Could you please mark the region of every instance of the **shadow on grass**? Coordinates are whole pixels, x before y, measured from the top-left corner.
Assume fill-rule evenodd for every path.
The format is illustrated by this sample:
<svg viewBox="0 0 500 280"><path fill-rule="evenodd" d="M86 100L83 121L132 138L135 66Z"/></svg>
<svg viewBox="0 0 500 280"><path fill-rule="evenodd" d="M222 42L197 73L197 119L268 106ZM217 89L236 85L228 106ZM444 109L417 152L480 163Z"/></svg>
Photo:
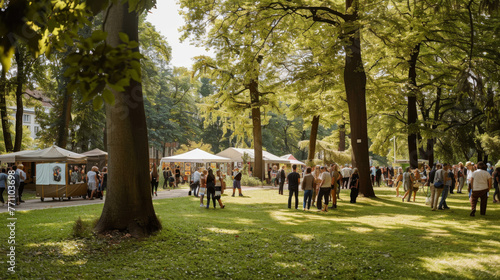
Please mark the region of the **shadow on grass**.
<svg viewBox="0 0 500 280"><path fill-rule="evenodd" d="M78 207L80 211L66 212L55 209L38 211L22 216L27 221L19 230L19 239L24 241L19 248L19 278L71 278L88 279L92 278L211 279L215 278L236 279L316 278L363 279L498 279L500 238L498 223L498 207L491 207L485 219L475 219L462 215L467 212L466 197L451 198L449 205L455 212L431 212L429 207L416 203L402 203L389 192L381 192L376 199L360 198L357 204L348 203L346 191L338 209L325 213L286 209L288 196L279 196L272 190L249 191L247 197L222 197L227 209L206 209L198 207L199 199L189 197L155 200L154 205L164 229L156 235L146 240L80 239L72 238L70 228L79 215L86 213L81 219L91 220L98 217L102 208L95 206Z"/></svg>

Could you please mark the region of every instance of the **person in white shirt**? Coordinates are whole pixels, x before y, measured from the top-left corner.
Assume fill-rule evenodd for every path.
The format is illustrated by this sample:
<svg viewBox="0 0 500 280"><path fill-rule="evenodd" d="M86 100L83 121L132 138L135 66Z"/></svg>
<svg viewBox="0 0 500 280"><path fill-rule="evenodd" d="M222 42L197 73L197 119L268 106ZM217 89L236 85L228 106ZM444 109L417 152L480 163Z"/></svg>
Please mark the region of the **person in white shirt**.
<svg viewBox="0 0 500 280"><path fill-rule="evenodd" d="M23 164L19 164L17 169L16 172L18 173L20 180L19 191L18 189L19 201L22 203L26 202L22 200L22 196L25 184L26 174L23 170L24 169L24 165Z"/></svg>
<svg viewBox="0 0 500 280"><path fill-rule="evenodd" d="M321 174L319 177L320 181L319 186L320 186L319 191L319 193L317 201L317 208L323 212L327 212L329 199L331 188L331 176L325 166L321 166L320 171L321 169ZM325 202L323 206L322 204L322 200L323 196Z"/></svg>
<svg viewBox="0 0 500 280"><path fill-rule="evenodd" d="M198 168L193 174L192 191L194 196L197 197L198 197L198 194L200 185L201 173L198 171L202 169L200 168Z"/></svg>
<svg viewBox="0 0 500 280"><path fill-rule="evenodd" d="M95 167L94 165L89 172L87 174L87 178L88 190L91 192L89 198L87 199L92 200L94 199L94 194L97 188L98 179L97 178L97 173L95 172L97 169L96 165Z"/></svg>
<svg viewBox="0 0 500 280"><path fill-rule="evenodd" d="M488 193L492 186L492 178L490 174L486 171L487 167L481 160L477 165L478 169L472 173L471 184L470 182L471 198L470 197L471 205L471 211L470 216L475 216L476 208L477 203L478 199L481 199L480 208L480 214L485 216L486 210L488 197Z"/></svg>
<svg viewBox="0 0 500 280"><path fill-rule="evenodd" d="M341 170L341 172L343 179L343 188L349 189L348 183L349 179L350 178L352 174L352 170L347 163L346 165L345 163L345 167Z"/></svg>

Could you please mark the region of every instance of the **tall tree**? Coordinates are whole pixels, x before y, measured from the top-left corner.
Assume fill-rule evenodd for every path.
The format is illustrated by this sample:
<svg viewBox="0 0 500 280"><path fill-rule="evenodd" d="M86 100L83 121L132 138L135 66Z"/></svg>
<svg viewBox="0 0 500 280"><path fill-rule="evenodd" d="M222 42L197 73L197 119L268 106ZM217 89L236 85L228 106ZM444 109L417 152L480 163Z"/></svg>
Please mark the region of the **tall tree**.
<svg viewBox="0 0 500 280"><path fill-rule="evenodd" d="M96 226L98 233L116 229L130 232L135 237L147 236L161 229L161 225L155 213L149 188L149 169L147 129L143 101L141 83L133 80L121 91L111 89L115 101L113 105L106 105L108 150L110 156L108 163L110 175L108 179L109 188L102 214ZM132 41L138 42L138 13L129 7L129 3L113 3L108 7L106 19L104 25L104 30L108 32L106 43L113 47ZM134 51L138 52L138 43ZM129 170L129 172L120 172L124 170Z"/></svg>

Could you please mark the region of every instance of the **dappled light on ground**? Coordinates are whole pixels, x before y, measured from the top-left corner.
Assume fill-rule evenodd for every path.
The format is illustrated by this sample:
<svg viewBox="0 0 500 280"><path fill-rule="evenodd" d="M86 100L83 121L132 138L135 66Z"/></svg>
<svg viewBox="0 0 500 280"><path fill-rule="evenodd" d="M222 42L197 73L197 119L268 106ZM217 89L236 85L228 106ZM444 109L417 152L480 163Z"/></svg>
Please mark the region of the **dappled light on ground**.
<svg viewBox="0 0 500 280"><path fill-rule="evenodd" d="M111 237L99 238L89 235L84 238L73 238L73 225L80 216L88 228L99 216L103 205L92 205L59 209L39 210L18 214L25 222L19 224L19 239L24 241L19 248L19 262L25 267L19 270L23 278L46 278L46 267L74 275L80 279L98 278L103 270L109 277L121 279L139 278L164 279L275 279L279 278L330 279L489 279L500 278L500 208L498 204L489 206L486 217L468 217L468 201L466 196L451 195L449 202L451 211L432 211L422 203L402 203L391 188L376 189L378 197L374 199L360 198L357 204L348 204L348 192L342 192L338 207L322 214L314 209L308 211L287 209L288 196L278 195L276 190L258 189L246 192L244 198L224 196L225 209L207 209L199 207L199 199L191 197L172 198L155 201L155 209L162 222L163 230L148 239L140 240ZM0 228L0 234L5 234L5 229ZM425 199L417 196L417 201Z"/></svg>

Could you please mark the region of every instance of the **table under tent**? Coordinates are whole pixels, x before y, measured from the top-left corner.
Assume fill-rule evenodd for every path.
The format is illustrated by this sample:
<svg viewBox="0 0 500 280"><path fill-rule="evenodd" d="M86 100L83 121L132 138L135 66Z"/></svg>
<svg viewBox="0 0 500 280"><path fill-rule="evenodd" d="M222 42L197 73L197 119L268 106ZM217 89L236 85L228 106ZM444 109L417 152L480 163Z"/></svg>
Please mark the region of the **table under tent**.
<svg viewBox="0 0 500 280"><path fill-rule="evenodd" d="M61 148L54 145L46 149L33 151L16 156L16 161L27 162L32 162L36 163L35 172L36 195L43 201L49 197L61 200L64 198L70 199L76 197L81 197L86 198L87 192L87 184L85 181L87 157Z"/></svg>

